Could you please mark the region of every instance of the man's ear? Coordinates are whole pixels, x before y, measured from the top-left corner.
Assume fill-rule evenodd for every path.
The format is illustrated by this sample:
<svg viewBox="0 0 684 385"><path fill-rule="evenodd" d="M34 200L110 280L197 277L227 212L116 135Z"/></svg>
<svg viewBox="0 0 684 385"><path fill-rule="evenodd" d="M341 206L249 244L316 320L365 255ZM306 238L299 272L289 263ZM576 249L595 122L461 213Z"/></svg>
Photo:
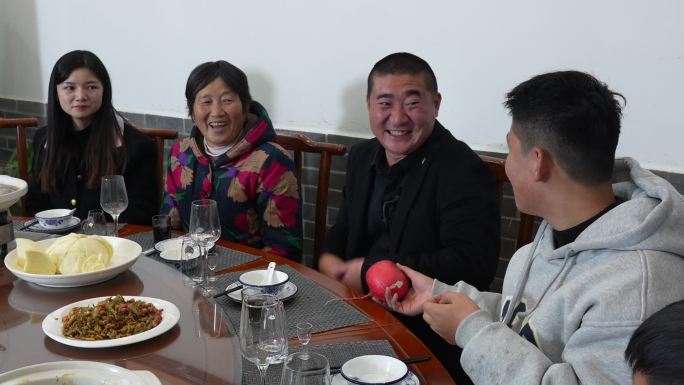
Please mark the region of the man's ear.
<svg viewBox="0 0 684 385"><path fill-rule="evenodd" d="M435 117L439 116L438 115L439 109L441 104L442 98L441 94L439 92L435 94L433 102L434 103L435 113Z"/></svg>
<svg viewBox="0 0 684 385"><path fill-rule="evenodd" d="M535 147L530 150L532 153L533 159L533 178L535 182L546 182L550 177L551 171L554 166L554 162L550 154L545 150L539 147Z"/></svg>

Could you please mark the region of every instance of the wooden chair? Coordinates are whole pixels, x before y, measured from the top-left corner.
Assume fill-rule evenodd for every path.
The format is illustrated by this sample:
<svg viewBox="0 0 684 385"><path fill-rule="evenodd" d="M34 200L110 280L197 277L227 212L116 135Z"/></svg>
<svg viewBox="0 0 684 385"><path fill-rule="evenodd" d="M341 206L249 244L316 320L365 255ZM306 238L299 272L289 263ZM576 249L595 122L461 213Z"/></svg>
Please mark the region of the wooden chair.
<svg viewBox="0 0 684 385"><path fill-rule="evenodd" d="M313 249L314 267L318 267L317 266L321 245L326 233L327 217L328 195L330 176L331 163L333 155L344 155L347 149L344 145L327 143L314 142L306 136L302 134L279 134L273 141L294 153L295 172L298 181L300 194L302 193L301 185L302 173L303 153L315 153L320 154L320 159L318 167L318 171L317 192L315 210L314 235L314 245Z"/></svg>
<svg viewBox="0 0 684 385"><path fill-rule="evenodd" d="M0 118L0 129L16 129L16 142L17 150L16 154L18 163L18 176L27 182L29 182L27 154L26 137L26 127L38 127L38 120L35 118L22 118L18 119ZM27 197L25 194L21 199L21 216L27 216L26 201Z"/></svg>
<svg viewBox="0 0 684 385"><path fill-rule="evenodd" d="M503 197L503 185L510 182L505 172L505 159L502 159L484 155L480 155L480 158L485 162L496 179L500 205L502 209ZM520 220L518 230L516 245L516 249L517 249L531 242L533 238L534 224L534 216L520 212Z"/></svg>
<svg viewBox="0 0 684 385"><path fill-rule="evenodd" d="M139 131L155 140L158 155L157 160L157 176L156 174L157 182L158 196L161 201L164 189L163 182L165 174L165 163L164 150L165 146L164 141L167 139L173 140L177 139L179 135L177 131L168 129L148 129L136 127Z"/></svg>

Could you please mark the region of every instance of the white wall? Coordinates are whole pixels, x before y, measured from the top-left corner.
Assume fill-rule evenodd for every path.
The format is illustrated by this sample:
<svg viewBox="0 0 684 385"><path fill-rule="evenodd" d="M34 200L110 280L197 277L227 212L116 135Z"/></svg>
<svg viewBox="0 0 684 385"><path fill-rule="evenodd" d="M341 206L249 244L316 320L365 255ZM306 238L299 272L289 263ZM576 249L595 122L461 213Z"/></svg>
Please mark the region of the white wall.
<svg viewBox="0 0 684 385"><path fill-rule="evenodd" d="M651 168L684 173L684 158L680 151L684 136L678 115L684 106L684 2L673 0L581 0L567 1L545 0L453 1L289 0L232 1L129 0L107 1L77 0L0 0L0 97L46 102L49 74L56 59L71 49L88 49L97 53L107 66L114 83L115 107L125 111L185 117L184 85L191 68L207 60L227 59L247 72L254 97L268 107L276 127L355 136L369 136L365 104L365 78L373 63L390 52L410 51L426 59L433 66L444 99L439 119L457 136L477 149L506 152L504 136L510 121L501 103L505 92L535 74L551 70L576 69L591 72L627 97L619 155L632 155Z"/></svg>

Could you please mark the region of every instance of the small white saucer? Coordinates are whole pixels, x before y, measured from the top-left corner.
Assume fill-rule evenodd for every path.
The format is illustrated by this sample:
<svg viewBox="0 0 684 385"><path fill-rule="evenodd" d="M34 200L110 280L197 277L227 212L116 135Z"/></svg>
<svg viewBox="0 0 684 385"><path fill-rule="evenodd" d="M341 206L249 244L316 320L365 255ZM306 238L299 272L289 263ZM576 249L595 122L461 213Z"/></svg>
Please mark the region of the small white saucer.
<svg viewBox="0 0 684 385"><path fill-rule="evenodd" d="M72 216L69 220L64 227L56 228L48 228L44 227L38 222L36 222L24 230L30 231L59 234L67 232L74 229L74 228L78 227L81 221L79 217ZM28 225L32 221L25 221L24 226Z"/></svg>
<svg viewBox="0 0 684 385"><path fill-rule="evenodd" d="M288 281L284 286L282 291L278 294L277 299L281 301L285 301L291 299L297 293L298 289L296 285L292 282ZM237 302L242 302L242 296L241 294L242 290L238 290L228 294L227 295L230 299Z"/></svg>
<svg viewBox="0 0 684 385"><path fill-rule="evenodd" d="M404 380L397 383L397 385L420 385L420 382L416 375L413 372L409 371L408 374ZM347 385L348 383L342 376L340 373L331 376L331 385Z"/></svg>

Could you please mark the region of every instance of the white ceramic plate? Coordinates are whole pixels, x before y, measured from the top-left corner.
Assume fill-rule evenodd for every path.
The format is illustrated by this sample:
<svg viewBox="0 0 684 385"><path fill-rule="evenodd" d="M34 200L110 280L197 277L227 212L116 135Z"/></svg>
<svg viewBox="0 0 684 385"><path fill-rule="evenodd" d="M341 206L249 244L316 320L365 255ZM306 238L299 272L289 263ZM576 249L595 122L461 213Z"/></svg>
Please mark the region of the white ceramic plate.
<svg viewBox="0 0 684 385"><path fill-rule="evenodd" d="M107 268L97 271L85 273L50 275L25 273L17 264L17 253L16 249L11 251L5 258L5 266L16 276L24 280L45 286L56 287L76 287L89 285L105 281L112 278L122 272L126 270L135 263L141 254L142 249L140 245L135 242L122 238L104 236L104 238L113 246L114 253ZM36 242L46 249L51 244L58 238L52 238Z"/></svg>
<svg viewBox="0 0 684 385"><path fill-rule="evenodd" d="M162 252L166 250L173 249L180 249L182 242L182 237L175 237L177 238L172 238L161 241L156 243L154 247L157 251Z"/></svg>
<svg viewBox="0 0 684 385"><path fill-rule="evenodd" d="M409 371L408 374L404 380L397 383L397 385L420 385L420 382L417 376L413 372ZM343 376L339 373L332 376L331 385L346 385L349 383L342 377Z"/></svg>
<svg viewBox="0 0 684 385"><path fill-rule="evenodd" d="M10 371L0 375L0 382L4 385L87 385L95 384L124 385L161 385L159 379L152 373L148 371L132 371L118 366L92 361L58 361L28 366Z"/></svg>
<svg viewBox="0 0 684 385"><path fill-rule="evenodd" d="M58 342L72 346L86 348L99 348L112 347L133 344L153 338L162 334L169 330L178 322L180 315L179 309L173 304L164 300L148 297L124 296L126 300L133 299L153 304L157 308L163 310L162 315L162 322L154 328L138 334L109 340L87 341L64 337L62 333L62 317L68 314L71 309L75 307L84 307L95 304L110 297L100 297L79 301L63 307L47 315L42 324L42 329L47 336Z"/></svg>
<svg viewBox="0 0 684 385"><path fill-rule="evenodd" d="M293 282L289 281L284 285L283 291L278 294L277 299L281 301L285 301L290 299L297 293L298 289L296 285ZM227 295L230 299L237 302L242 302L242 297L241 293L242 291L241 289L228 294ZM229 285L226 289L227 290L233 286Z"/></svg>
<svg viewBox="0 0 684 385"><path fill-rule="evenodd" d="M155 244L155 249L161 253L167 250L176 249L180 249L182 245L182 237L175 237L177 238L172 238L161 241ZM209 244L209 249L213 248L216 245L213 242Z"/></svg>
<svg viewBox="0 0 684 385"><path fill-rule="evenodd" d="M36 222L30 226L25 229L25 230L29 231L49 233L59 234L67 232L72 230L76 228L80 225L81 221L78 217L72 217L63 227L57 228L48 228L44 227L38 222ZM30 221L25 221L24 226L28 225Z"/></svg>

